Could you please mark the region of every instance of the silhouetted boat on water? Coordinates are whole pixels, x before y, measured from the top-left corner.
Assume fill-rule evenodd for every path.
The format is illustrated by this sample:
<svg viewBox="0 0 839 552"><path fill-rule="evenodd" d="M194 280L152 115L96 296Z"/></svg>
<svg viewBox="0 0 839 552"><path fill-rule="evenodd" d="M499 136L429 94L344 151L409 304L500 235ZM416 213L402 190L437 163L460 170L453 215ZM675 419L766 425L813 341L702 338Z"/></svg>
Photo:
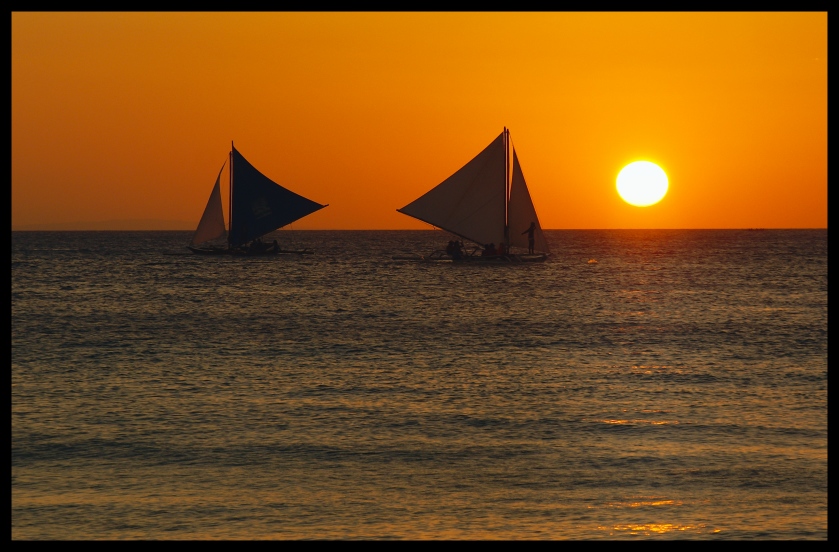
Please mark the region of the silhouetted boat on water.
<svg viewBox="0 0 839 552"><path fill-rule="evenodd" d="M512 263L545 261L550 252L523 175L516 152L511 143L509 129L505 129L480 153L451 176L414 201L397 211L430 224L475 244L470 247L436 251L424 256L394 256L398 260L412 260L429 262L444 261L471 261Z"/></svg>
<svg viewBox="0 0 839 552"><path fill-rule="evenodd" d="M302 254L312 253L312 249L284 249L275 241L263 244L261 240L263 236L327 206L310 200L279 185L264 175L251 165L231 143L229 178L230 201L229 212L229 233L225 225L220 186L221 177L225 163L221 168L204 212L188 248L196 254L209 255L249 255Z"/></svg>

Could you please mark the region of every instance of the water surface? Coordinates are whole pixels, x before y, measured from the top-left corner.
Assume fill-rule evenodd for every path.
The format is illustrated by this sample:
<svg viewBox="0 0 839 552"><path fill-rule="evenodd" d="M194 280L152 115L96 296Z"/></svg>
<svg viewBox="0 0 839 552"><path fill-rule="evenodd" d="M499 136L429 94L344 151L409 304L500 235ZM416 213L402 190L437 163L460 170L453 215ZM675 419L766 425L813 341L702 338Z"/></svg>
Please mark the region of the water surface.
<svg viewBox="0 0 839 552"><path fill-rule="evenodd" d="M314 248L314 256L274 258L217 258L192 255L185 248L190 232L12 232L12 539L827 539L827 230L705 231L546 231L553 255L546 263L519 266L409 263L391 257L442 247L451 236L439 231L281 231L276 234L284 245Z"/></svg>

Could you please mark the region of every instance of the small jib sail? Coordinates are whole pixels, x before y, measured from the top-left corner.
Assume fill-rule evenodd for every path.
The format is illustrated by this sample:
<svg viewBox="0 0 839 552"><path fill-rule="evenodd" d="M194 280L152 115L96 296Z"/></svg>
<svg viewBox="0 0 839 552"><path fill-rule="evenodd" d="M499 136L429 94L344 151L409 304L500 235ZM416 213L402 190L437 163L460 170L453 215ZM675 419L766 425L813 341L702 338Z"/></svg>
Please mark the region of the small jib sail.
<svg viewBox="0 0 839 552"><path fill-rule="evenodd" d="M535 221L535 229L533 233L534 243L533 248L534 252L549 253L549 249L519 163L517 155L513 148L513 169L507 213L509 231L509 245L524 248L529 248L527 230L531 223Z"/></svg>
<svg viewBox="0 0 839 552"><path fill-rule="evenodd" d="M225 161L220 171L201 219L190 243L193 247L209 242L216 242L227 239L227 232L225 226L224 215L222 205L220 187L220 181L222 172L226 163Z"/></svg>
<svg viewBox="0 0 839 552"><path fill-rule="evenodd" d="M509 261L542 261L547 257L549 250L514 148L509 137L509 132L506 128L485 149L448 178L417 199L397 211L430 224L486 248L490 245L501 246L496 254L466 255L457 259L468 260L487 257ZM512 175L510 175L510 155L512 151Z"/></svg>
<svg viewBox="0 0 839 552"><path fill-rule="evenodd" d="M229 174L230 178L230 205L229 232L225 229L220 187L221 176L224 166L220 171L201 219L188 248L194 252L208 254L221 253L242 254L309 253L311 250L283 250L276 243L268 247L260 242L263 236L327 206L310 200L279 185L264 175L249 162L231 145ZM212 242L216 242L227 238L226 247L212 246Z"/></svg>

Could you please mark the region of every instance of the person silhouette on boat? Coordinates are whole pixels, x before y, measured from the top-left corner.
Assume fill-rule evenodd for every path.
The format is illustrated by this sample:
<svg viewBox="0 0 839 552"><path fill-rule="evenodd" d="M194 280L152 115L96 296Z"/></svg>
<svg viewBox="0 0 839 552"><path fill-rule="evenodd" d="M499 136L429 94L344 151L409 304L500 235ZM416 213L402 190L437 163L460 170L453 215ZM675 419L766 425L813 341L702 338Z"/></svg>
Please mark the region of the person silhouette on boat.
<svg viewBox="0 0 839 552"><path fill-rule="evenodd" d="M457 260L462 258L463 249L462 251L463 246L462 242L454 240L450 240L446 248L446 252L452 259Z"/></svg>
<svg viewBox="0 0 839 552"><path fill-rule="evenodd" d="M453 241L453 250L452 257L454 260L458 260L462 258L463 254L463 243L460 241Z"/></svg>
<svg viewBox="0 0 839 552"><path fill-rule="evenodd" d="M490 243L485 245L484 249L482 252L482 256L488 256L495 255L496 253L495 245L494 243Z"/></svg>
<svg viewBox="0 0 839 552"><path fill-rule="evenodd" d="M536 224L535 222L531 222L530 226L523 232L520 234L528 234L528 253L533 255L534 251L535 236Z"/></svg>
<svg viewBox="0 0 839 552"><path fill-rule="evenodd" d="M262 242L261 238L257 238L251 242L249 249L250 252L255 253L262 253L267 249L266 245Z"/></svg>

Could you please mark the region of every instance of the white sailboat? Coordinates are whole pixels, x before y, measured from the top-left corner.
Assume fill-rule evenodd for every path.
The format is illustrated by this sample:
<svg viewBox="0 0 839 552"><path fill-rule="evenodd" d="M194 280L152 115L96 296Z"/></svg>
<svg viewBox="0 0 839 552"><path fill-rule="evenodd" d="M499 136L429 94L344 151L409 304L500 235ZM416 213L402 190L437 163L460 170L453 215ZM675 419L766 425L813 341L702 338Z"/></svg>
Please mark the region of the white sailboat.
<svg viewBox="0 0 839 552"><path fill-rule="evenodd" d="M261 237L327 206L310 200L291 191L274 182L251 165L231 143L229 179L230 187L229 232L225 226L220 187L221 175L227 160L222 166L205 209L188 248L196 254L210 254L259 255L289 253L313 253L310 249L288 250L281 248L275 240L272 244L262 244Z"/></svg>
<svg viewBox="0 0 839 552"><path fill-rule="evenodd" d="M516 152L512 145L508 129L504 128L503 132L475 157L451 176L423 195L397 211L430 224L475 244L471 250L463 250L462 245L433 252L416 260L433 261L443 260L460 261L534 262L545 261L550 252L522 172ZM394 257L399 259L408 260L404 257Z"/></svg>

